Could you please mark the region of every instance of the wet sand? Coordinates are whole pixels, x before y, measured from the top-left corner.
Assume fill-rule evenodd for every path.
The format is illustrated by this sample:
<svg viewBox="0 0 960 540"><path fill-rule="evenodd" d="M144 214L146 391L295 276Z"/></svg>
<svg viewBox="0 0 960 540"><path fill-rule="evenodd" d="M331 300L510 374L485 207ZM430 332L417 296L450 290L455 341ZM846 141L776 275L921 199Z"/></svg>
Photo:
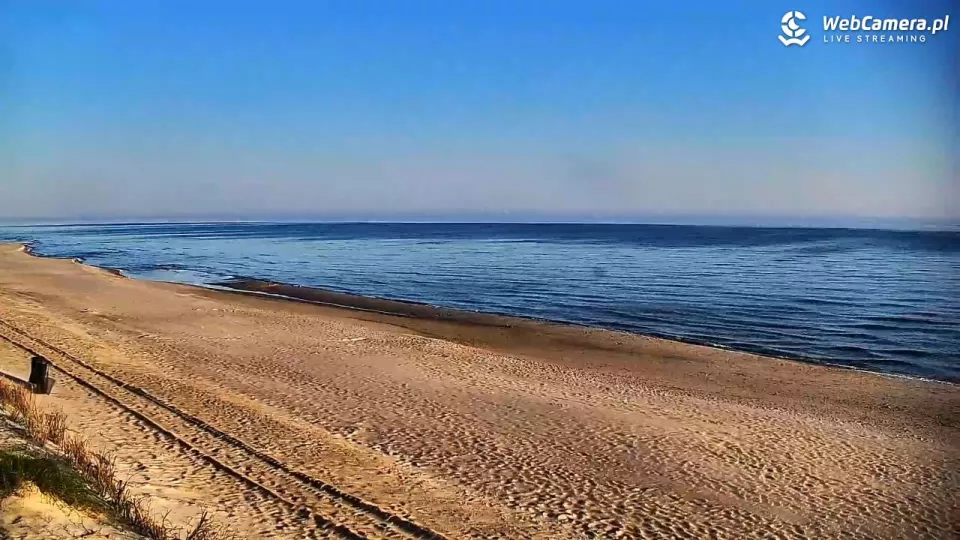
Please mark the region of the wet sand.
<svg viewBox="0 0 960 540"><path fill-rule="evenodd" d="M0 335L49 356L57 365L115 398L113 403L76 381L58 382L53 396L77 421L158 473L151 489L181 492L185 501L205 500L249 537L349 536L350 530L371 537L634 538L780 537L949 538L956 531L960 480L960 395L955 385L888 377L606 331L451 311L250 281L234 286L365 310L178 285L137 281L69 261L30 257L19 246L1 245L0 266ZM140 414L193 446L189 451L129 411Z"/></svg>

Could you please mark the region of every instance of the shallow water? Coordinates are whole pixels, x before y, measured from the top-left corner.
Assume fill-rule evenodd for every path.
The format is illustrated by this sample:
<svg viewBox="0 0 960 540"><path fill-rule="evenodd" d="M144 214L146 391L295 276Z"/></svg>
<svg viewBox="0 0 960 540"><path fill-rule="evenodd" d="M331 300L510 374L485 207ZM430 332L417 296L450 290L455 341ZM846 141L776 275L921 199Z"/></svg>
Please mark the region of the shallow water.
<svg viewBox="0 0 960 540"><path fill-rule="evenodd" d="M440 306L524 316L624 330L775 355L837 364L883 372L960 381L960 232L582 224L198 223L0 227L0 239L35 241L38 255L82 258L89 264L121 269L133 277L208 285L237 275L394 299L418 301Z"/></svg>

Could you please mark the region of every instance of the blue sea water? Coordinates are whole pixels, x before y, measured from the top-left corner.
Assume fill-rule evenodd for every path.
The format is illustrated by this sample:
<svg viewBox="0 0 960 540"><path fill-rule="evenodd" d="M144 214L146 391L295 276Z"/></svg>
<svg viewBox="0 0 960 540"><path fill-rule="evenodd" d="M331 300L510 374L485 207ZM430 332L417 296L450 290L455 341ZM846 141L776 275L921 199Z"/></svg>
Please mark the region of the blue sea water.
<svg viewBox="0 0 960 540"><path fill-rule="evenodd" d="M45 256L78 257L90 264L121 269L131 277L209 285L231 277L250 277L392 299L416 301L439 306L522 316L616 329L779 356L934 379L960 382L960 233L949 231L894 231L890 230L583 224L242 223L171 223L0 227L0 239L35 242L35 252Z"/></svg>

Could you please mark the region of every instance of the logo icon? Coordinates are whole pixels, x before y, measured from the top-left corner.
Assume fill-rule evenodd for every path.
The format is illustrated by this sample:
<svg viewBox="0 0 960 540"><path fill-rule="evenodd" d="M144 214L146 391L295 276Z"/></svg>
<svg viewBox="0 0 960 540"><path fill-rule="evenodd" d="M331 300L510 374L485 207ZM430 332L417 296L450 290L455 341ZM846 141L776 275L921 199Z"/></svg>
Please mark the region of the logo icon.
<svg viewBox="0 0 960 540"><path fill-rule="evenodd" d="M802 12L796 11L788 11L781 19L782 26L781 27L784 35L778 36L781 42L786 46L794 45L803 46L810 39L810 35L804 35L807 31L797 23L797 20L803 21L807 19Z"/></svg>

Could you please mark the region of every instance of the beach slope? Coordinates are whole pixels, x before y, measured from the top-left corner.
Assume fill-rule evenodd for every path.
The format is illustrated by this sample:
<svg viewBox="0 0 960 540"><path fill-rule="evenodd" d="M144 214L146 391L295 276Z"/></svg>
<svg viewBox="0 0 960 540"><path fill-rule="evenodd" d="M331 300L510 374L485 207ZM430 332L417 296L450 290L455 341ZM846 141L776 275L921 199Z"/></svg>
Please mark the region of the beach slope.
<svg viewBox="0 0 960 540"><path fill-rule="evenodd" d="M134 280L71 261L37 258L10 244L0 246L0 335L9 347L44 354L56 365L53 401L92 437L139 464L155 492L177 492L170 505L203 503L247 537L317 537L688 538L827 538L949 538L956 531L960 482L960 393L955 385L888 377L605 331L383 303L316 292L306 298L343 306L319 305L251 294ZM23 371L30 353L6 356L0 371ZM237 287L279 293L268 284L250 282Z"/></svg>

